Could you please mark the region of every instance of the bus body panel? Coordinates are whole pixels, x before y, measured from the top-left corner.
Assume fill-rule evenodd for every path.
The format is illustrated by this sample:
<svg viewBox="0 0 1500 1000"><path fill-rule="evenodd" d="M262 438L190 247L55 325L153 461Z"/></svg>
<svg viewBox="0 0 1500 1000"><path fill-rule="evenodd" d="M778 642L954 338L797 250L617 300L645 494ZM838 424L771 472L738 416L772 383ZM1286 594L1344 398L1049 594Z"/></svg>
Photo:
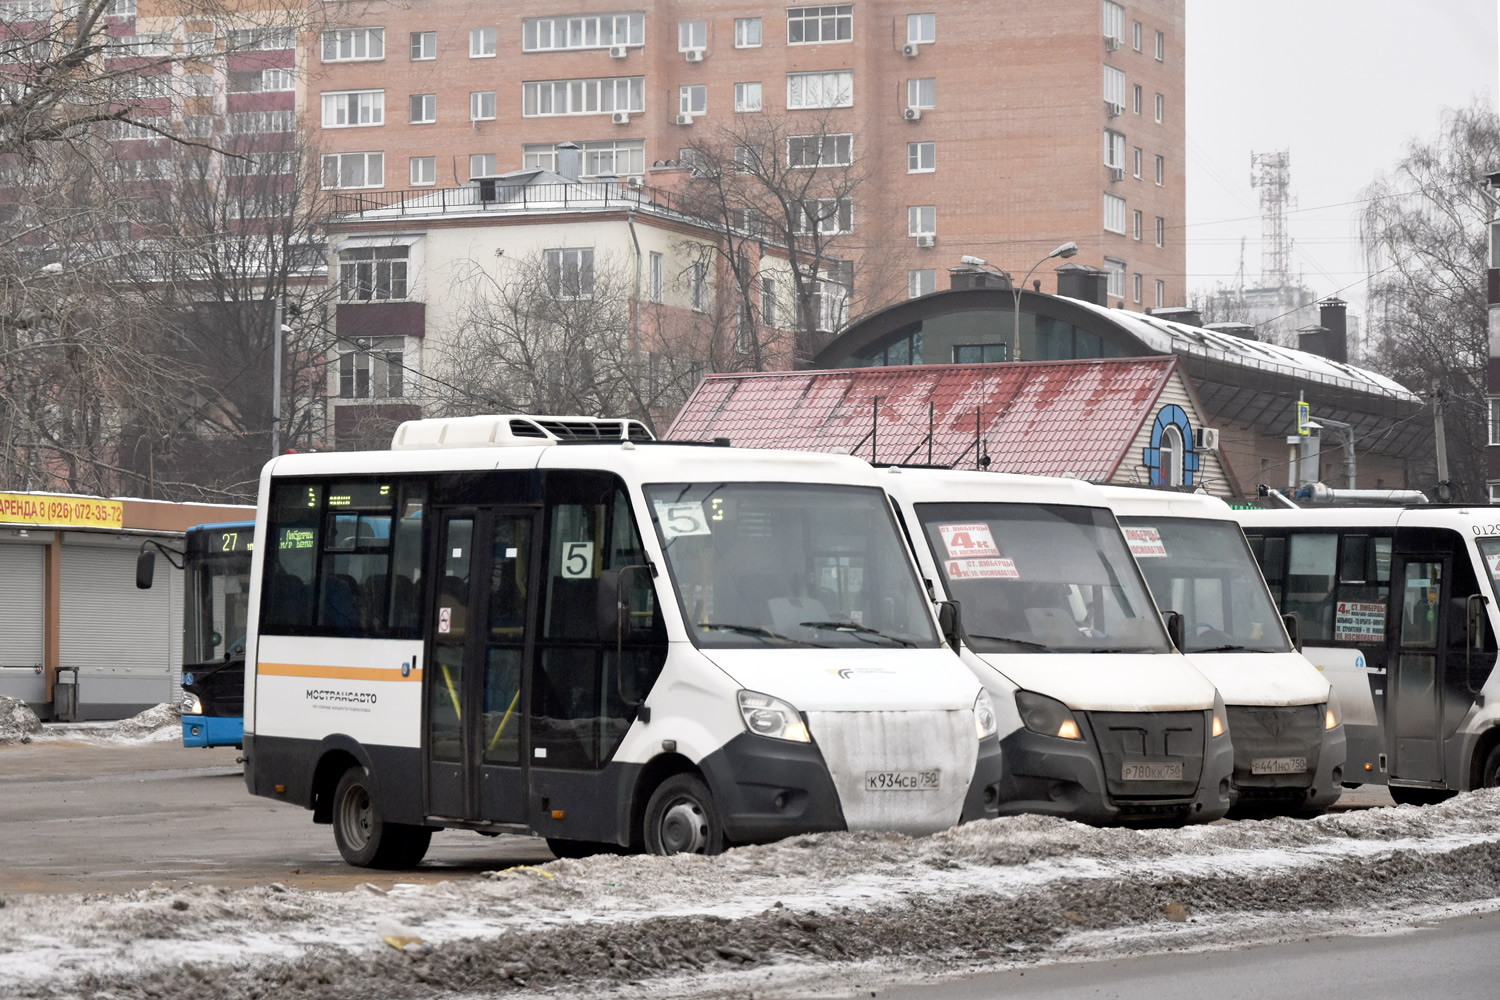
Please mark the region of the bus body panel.
<svg viewBox="0 0 1500 1000"><path fill-rule="evenodd" d="M263 719L258 729L260 735L296 738L311 734L342 733L365 744L416 749L420 746L423 647L420 641L403 640L347 639L311 636L263 636L260 641L257 668L259 699L276 704L276 713Z"/></svg>
<svg viewBox="0 0 1500 1000"><path fill-rule="evenodd" d="M1213 709L1215 686L1180 654L1031 654L1027 653L999 654L970 651L975 659L1007 678L1015 687L1047 694L1075 710L1131 712L1198 711Z"/></svg>
<svg viewBox="0 0 1500 1000"><path fill-rule="evenodd" d="M702 654L736 681L740 687L781 697L805 711L878 711L905 708L920 711L972 711L976 693L973 676L956 663L952 653L944 648L914 649L872 647L867 649L783 649L771 659L754 649L705 649Z"/></svg>
<svg viewBox="0 0 1500 1000"><path fill-rule="evenodd" d="M1227 705L1258 706L1290 706L1313 705L1327 702L1331 684L1327 676L1305 656L1294 651L1276 653L1190 652L1183 655L1217 688Z"/></svg>

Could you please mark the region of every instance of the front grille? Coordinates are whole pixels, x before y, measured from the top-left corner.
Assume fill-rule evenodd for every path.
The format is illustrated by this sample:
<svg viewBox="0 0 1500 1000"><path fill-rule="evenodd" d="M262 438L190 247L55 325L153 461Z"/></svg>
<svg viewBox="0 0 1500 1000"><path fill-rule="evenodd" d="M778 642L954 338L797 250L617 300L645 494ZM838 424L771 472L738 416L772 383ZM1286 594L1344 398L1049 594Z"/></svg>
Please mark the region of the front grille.
<svg viewBox="0 0 1500 1000"><path fill-rule="evenodd" d="M1112 800L1165 800L1193 798L1199 786L1204 760L1206 712L1193 712L1083 713L1099 748L1107 788ZM1182 763L1181 780L1124 780L1125 763L1172 763Z"/></svg>
<svg viewBox="0 0 1500 1000"><path fill-rule="evenodd" d="M1227 713L1234 750L1234 782L1237 787L1245 789L1299 789L1311 786L1318 764L1318 756L1323 734L1323 714L1318 705L1280 707L1228 706ZM1252 764L1256 759L1306 757L1307 767L1305 771L1283 774L1252 774Z"/></svg>

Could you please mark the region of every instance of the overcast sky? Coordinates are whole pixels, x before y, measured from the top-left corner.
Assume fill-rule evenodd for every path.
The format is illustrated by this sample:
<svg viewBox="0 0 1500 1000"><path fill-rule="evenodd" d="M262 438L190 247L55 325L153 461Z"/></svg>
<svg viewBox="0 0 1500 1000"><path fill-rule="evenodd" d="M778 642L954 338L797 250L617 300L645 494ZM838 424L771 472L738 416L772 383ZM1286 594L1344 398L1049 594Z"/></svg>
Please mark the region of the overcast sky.
<svg viewBox="0 0 1500 1000"><path fill-rule="evenodd" d="M1259 285L1262 245L1258 189L1250 188L1251 153L1284 149L1290 152L1290 193L1297 203L1287 217L1294 242L1291 267L1320 298L1338 290L1357 313L1362 306L1364 269L1356 218L1360 193L1376 176L1397 164L1409 140L1435 137L1445 108L1464 107L1479 97L1494 108L1500 87L1500 37L1494 0L1186 0L1187 170L1187 259L1189 292L1235 282L1243 236L1246 286Z"/></svg>

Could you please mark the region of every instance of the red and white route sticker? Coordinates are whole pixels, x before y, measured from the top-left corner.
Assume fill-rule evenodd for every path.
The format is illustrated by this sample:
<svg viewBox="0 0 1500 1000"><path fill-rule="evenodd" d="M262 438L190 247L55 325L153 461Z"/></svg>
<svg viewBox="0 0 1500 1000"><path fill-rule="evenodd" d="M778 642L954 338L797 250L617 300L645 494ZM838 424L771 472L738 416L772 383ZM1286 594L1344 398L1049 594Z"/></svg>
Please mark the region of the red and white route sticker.
<svg viewBox="0 0 1500 1000"><path fill-rule="evenodd" d="M1157 529L1149 527L1123 527L1124 534L1133 555L1137 558L1164 557L1168 554L1161 540Z"/></svg>
<svg viewBox="0 0 1500 1000"><path fill-rule="evenodd" d="M1500 580L1500 554L1496 554L1486 556L1486 561L1489 571L1493 577Z"/></svg>
<svg viewBox="0 0 1500 1000"><path fill-rule="evenodd" d="M451 633L452 613L451 607L441 607L439 610L439 620L438 631L441 635Z"/></svg>
<svg viewBox="0 0 1500 1000"><path fill-rule="evenodd" d="M988 523L977 523L939 525L938 529L946 547L949 557L953 559L966 559L980 557L999 557L999 552L996 546Z"/></svg>
<svg viewBox="0 0 1500 1000"><path fill-rule="evenodd" d="M949 579L977 579L986 578L1009 579L1021 579L1012 559L1006 558L966 558L949 560L945 563Z"/></svg>

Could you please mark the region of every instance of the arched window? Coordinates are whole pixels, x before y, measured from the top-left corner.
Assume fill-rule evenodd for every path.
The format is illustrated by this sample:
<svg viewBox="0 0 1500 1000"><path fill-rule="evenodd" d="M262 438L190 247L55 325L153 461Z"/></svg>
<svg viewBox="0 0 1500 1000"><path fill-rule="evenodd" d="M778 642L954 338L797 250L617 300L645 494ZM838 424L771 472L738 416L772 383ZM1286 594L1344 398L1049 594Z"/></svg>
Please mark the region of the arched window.
<svg viewBox="0 0 1500 1000"><path fill-rule="evenodd" d="M1174 424L1163 428L1160 441L1160 484L1173 487L1183 485L1184 441L1180 429Z"/></svg>

